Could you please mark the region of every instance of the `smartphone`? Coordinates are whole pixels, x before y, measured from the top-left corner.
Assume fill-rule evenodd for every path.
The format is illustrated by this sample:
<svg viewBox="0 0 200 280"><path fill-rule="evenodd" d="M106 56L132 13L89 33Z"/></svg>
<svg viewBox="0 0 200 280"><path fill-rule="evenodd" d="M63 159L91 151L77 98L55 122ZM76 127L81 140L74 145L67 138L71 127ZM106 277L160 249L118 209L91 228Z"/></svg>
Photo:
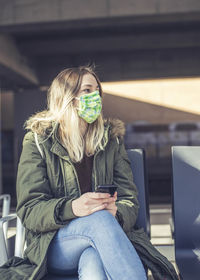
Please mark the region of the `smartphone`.
<svg viewBox="0 0 200 280"><path fill-rule="evenodd" d="M117 189L117 187L115 185L111 184L108 184L104 185L98 185L96 191L94 192L109 193L112 197Z"/></svg>

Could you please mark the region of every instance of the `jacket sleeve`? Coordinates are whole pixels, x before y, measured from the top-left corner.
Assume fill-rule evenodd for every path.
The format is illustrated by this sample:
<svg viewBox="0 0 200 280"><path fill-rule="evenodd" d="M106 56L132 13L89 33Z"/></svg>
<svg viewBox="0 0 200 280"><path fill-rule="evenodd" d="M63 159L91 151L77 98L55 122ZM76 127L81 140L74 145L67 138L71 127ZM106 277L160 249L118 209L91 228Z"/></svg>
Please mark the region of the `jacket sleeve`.
<svg viewBox="0 0 200 280"><path fill-rule="evenodd" d="M138 207L139 207L138 203L137 194L138 194L136 186L133 181L133 177L129 159L122 140L121 139L117 151L115 155L114 168L114 183L117 187L118 198L116 204L118 209L116 217L123 228L125 232L130 231L133 227L136 221L138 213Z"/></svg>
<svg viewBox="0 0 200 280"><path fill-rule="evenodd" d="M77 217L73 214L71 204L72 200L67 200L67 197L59 198L53 197L48 179L45 159L42 159L34 140L33 133L29 132L24 137L22 153L19 161L17 177L17 213L23 224L26 228L35 232L45 232L58 229L64 224L65 224L70 220Z"/></svg>

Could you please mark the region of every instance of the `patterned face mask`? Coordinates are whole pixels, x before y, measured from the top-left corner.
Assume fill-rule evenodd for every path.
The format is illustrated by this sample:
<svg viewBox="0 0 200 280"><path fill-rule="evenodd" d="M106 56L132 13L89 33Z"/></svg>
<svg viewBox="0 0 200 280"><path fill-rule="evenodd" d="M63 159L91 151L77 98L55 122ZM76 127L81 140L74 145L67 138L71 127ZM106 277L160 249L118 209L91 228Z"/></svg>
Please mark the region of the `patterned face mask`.
<svg viewBox="0 0 200 280"><path fill-rule="evenodd" d="M79 99L79 106L78 111L78 115L82 118L88 123L93 123L99 116L101 112L102 108L102 104L100 95L98 90L91 93L82 95L80 98L77 97L76 99Z"/></svg>

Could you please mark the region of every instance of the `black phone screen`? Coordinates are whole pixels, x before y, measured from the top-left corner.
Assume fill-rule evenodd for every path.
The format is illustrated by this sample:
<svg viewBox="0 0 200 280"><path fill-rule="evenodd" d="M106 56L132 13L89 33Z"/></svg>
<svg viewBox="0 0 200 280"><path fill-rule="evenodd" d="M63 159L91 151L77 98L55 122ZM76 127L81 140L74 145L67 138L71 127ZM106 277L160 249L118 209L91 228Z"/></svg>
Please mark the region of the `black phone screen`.
<svg viewBox="0 0 200 280"><path fill-rule="evenodd" d="M106 184L108 185L101 185L97 186L97 188L96 192L107 193L109 193L112 197L117 189L117 188L116 186L111 184Z"/></svg>

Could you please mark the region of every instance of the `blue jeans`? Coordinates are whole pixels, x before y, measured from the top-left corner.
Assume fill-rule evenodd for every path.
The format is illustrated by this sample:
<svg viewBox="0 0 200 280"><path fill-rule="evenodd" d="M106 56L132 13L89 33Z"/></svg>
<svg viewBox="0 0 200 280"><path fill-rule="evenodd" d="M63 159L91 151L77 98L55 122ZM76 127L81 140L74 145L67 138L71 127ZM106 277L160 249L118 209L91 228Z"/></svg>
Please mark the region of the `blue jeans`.
<svg viewBox="0 0 200 280"><path fill-rule="evenodd" d="M140 259L135 249L118 223L114 216L105 210L98 211L88 216L76 218L67 225L60 229L58 231L50 245L47 256L47 263L48 271L51 273L63 275L73 275L78 273L79 279L84 280L143 280L147 279L145 271Z"/></svg>

